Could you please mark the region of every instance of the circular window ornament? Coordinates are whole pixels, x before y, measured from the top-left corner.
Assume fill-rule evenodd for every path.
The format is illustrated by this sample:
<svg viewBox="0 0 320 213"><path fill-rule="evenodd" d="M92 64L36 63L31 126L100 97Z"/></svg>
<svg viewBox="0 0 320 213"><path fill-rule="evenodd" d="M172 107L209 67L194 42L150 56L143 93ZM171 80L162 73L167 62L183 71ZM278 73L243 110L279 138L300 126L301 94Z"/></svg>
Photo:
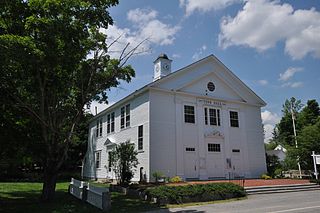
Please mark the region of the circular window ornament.
<svg viewBox="0 0 320 213"><path fill-rule="evenodd" d="M215 90L215 86L213 82L209 82L207 85L208 90L212 92Z"/></svg>

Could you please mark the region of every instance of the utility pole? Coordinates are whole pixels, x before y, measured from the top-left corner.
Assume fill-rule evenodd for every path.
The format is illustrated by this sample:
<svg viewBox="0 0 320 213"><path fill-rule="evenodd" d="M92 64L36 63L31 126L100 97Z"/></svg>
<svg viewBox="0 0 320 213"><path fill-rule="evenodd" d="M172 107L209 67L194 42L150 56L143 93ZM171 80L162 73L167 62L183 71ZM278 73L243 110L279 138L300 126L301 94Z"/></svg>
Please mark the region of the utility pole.
<svg viewBox="0 0 320 213"><path fill-rule="evenodd" d="M295 147L298 148L297 136L296 134L295 121L295 117L293 108L293 104L291 101L291 111L293 126L294 135L295 143ZM299 160L299 156L297 156L297 161L298 161L297 163L299 171L300 179L302 178L301 168Z"/></svg>

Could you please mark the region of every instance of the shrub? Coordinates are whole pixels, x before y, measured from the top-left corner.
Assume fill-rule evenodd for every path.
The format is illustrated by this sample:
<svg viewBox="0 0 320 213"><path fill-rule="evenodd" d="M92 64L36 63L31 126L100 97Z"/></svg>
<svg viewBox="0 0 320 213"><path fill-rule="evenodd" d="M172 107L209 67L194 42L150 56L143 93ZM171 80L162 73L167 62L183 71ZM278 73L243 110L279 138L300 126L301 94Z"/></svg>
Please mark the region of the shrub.
<svg viewBox="0 0 320 213"><path fill-rule="evenodd" d="M171 203L176 204L188 202L194 202L209 201L226 199L240 197L244 197L246 194L243 187L232 183L215 183L211 184L197 184L193 185L173 186L167 186L165 185L147 189L146 192L148 194L152 197L157 198L157 202L160 204Z"/></svg>
<svg viewBox="0 0 320 213"><path fill-rule="evenodd" d="M170 178L169 182L174 183L182 182L182 178L179 176L175 176L171 178Z"/></svg>
<svg viewBox="0 0 320 213"><path fill-rule="evenodd" d="M155 179L155 181L157 184L159 180L163 178L164 178L164 174L163 173L159 171L156 171L152 173L152 175Z"/></svg>
<svg viewBox="0 0 320 213"><path fill-rule="evenodd" d="M261 177L261 179L265 179L265 180L269 179L273 179L271 177L266 174L262 174Z"/></svg>

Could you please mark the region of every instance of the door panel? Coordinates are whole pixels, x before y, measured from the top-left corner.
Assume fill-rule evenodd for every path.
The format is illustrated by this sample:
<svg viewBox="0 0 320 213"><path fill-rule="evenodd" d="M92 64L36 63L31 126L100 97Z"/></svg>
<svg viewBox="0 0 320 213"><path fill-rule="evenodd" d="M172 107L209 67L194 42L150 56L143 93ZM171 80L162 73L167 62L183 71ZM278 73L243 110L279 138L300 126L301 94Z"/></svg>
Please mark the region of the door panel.
<svg viewBox="0 0 320 213"><path fill-rule="evenodd" d="M184 166L185 178L198 178L198 172L199 168L198 167L197 156L196 151L185 151L184 154Z"/></svg>

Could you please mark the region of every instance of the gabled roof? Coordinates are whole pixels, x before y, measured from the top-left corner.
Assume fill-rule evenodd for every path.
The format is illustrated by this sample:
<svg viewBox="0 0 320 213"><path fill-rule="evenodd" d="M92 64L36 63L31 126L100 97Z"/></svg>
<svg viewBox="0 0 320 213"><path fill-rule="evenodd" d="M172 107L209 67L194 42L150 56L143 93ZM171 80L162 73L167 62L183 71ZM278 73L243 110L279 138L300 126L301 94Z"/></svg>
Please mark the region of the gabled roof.
<svg viewBox="0 0 320 213"><path fill-rule="evenodd" d="M253 91L244 83L231 71L216 57L212 54L208 56L190 64L157 80L146 85L130 94L117 102L106 109L102 111L92 118L90 121L94 120L94 119L103 115L109 111L123 104L135 96L143 93L147 91L151 88L161 84L163 82L182 74L187 71L200 64L203 63L210 61L210 60L215 62L221 66L231 77L234 80L245 90L253 97L255 98L261 107L266 105L266 103Z"/></svg>

